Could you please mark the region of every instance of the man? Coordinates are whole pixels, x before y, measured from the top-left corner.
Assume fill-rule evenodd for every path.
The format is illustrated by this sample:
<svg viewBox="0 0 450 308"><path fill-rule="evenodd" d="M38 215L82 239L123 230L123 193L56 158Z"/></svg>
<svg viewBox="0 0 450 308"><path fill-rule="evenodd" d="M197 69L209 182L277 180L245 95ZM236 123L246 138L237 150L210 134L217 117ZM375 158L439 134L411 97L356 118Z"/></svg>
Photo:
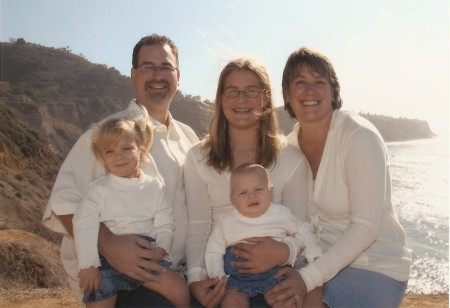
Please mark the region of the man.
<svg viewBox="0 0 450 308"><path fill-rule="evenodd" d="M187 231L187 220L182 169L186 151L199 139L191 128L173 119L168 109L176 92L180 76L178 50L172 41L167 37L154 34L141 39L133 49L131 79L135 89L136 99L131 101L127 109L110 117L132 117L140 115L148 116L153 128L153 144L150 152L151 156L150 163L142 165L144 172L151 175L163 177L165 184L168 201L172 204L176 227L171 255L173 263L172 269L182 274L185 266L185 246ZM82 294L78 284L78 269L72 234L72 216L92 181L106 173L104 167L96 161L90 149L90 139L91 133L89 129L75 144L60 169L43 218L44 225L57 232L65 233L61 247L61 258L74 296L80 301ZM156 261L163 258L152 251L152 247L146 240L134 235L115 236L105 226L101 226L99 237L99 251L114 268L132 278L143 281L151 280L158 281L158 276L152 273L165 271ZM136 296L130 299L126 296L119 294L117 305L136 306ZM146 292L152 292L142 290L134 293Z"/></svg>

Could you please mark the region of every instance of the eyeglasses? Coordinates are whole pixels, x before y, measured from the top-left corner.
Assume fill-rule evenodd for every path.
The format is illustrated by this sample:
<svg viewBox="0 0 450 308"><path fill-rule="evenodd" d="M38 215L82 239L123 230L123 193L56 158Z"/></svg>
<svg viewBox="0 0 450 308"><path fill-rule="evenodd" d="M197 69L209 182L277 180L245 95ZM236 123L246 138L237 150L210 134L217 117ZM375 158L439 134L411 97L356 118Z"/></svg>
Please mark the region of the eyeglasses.
<svg viewBox="0 0 450 308"><path fill-rule="evenodd" d="M228 98L233 99L238 97L241 92L244 93L247 98L255 98L259 96L259 94L265 91L265 89L261 89L257 87L250 87L243 90L241 91L234 88L225 89L223 92L223 95Z"/></svg>
<svg viewBox="0 0 450 308"><path fill-rule="evenodd" d="M170 65L158 66L152 64L144 63L139 65L138 64L137 68L141 69L143 73L153 73L157 71L158 71L163 75L168 75L174 72L177 68Z"/></svg>

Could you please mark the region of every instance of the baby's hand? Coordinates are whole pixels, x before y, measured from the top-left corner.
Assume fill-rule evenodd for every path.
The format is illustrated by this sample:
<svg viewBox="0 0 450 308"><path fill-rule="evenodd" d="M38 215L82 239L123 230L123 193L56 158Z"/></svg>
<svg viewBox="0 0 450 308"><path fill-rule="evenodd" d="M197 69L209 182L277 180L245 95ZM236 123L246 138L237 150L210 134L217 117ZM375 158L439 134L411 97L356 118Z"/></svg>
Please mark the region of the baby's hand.
<svg viewBox="0 0 450 308"><path fill-rule="evenodd" d="M86 292L91 291L95 291L99 289L100 279L100 274L99 269L92 266L87 269L84 269L80 270L79 281L79 285L81 289Z"/></svg>
<svg viewBox="0 0 450 308"><path fill-rule="evenodd" d="M163 260L164 260L167 254L166 250L163 248L159 247L155 247L155 248L151 250L155 253L155 258L154 258L156 262Z"/></svg>

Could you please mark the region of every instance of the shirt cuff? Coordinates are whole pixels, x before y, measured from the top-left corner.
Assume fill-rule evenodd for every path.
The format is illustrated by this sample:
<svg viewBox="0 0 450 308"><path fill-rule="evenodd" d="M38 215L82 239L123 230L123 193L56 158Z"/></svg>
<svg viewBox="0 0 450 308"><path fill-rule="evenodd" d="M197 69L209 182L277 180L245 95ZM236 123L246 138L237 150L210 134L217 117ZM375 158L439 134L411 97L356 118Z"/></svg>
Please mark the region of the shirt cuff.
<svg viewBox="0 0 450 308"><path fill-rule="evenodd" d="M299 270L298 271L302 277L306 285L308 292L309 292L317 287L321 287L323 283L323 279L318 267L313 263L309 263L308 265L304 267Z"/></svg>
<svg viewBox="0 0 450 308"><path fill-rule="evenodd" d="M207 273L205 268L197 267L196 267L189 269L187 272L188 284L189 284L193 282L204 280L208 278Z"/></svg>
<svg viewBox="0 0 450 308"><path fill-rule="evenodd" d="M289 254L290 252L289 259L282 265L293 265L295 262L297 258L298 252L297 246L297 242L295 238L293 237L287 237L283 239L283 243L287 244L289 248Z"/></svg>

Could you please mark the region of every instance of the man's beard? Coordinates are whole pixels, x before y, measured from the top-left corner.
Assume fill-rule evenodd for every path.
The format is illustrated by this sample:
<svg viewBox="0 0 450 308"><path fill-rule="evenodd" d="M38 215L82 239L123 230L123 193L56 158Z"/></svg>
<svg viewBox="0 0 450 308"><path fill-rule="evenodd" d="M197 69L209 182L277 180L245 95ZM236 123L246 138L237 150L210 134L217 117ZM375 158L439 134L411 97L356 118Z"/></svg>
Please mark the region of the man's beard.
<svg viewBox="0 0 450 308"><path fill-rule="evenodd" d="M170 90L170 85L166 82L156 82L159 84L164 84L166 88L160 89L153 89L151 86L152 82L148 82L150 83L146 84L146 89L147 97L152 103L159 104L165 102L168 98L169 100Z"/></svg>

